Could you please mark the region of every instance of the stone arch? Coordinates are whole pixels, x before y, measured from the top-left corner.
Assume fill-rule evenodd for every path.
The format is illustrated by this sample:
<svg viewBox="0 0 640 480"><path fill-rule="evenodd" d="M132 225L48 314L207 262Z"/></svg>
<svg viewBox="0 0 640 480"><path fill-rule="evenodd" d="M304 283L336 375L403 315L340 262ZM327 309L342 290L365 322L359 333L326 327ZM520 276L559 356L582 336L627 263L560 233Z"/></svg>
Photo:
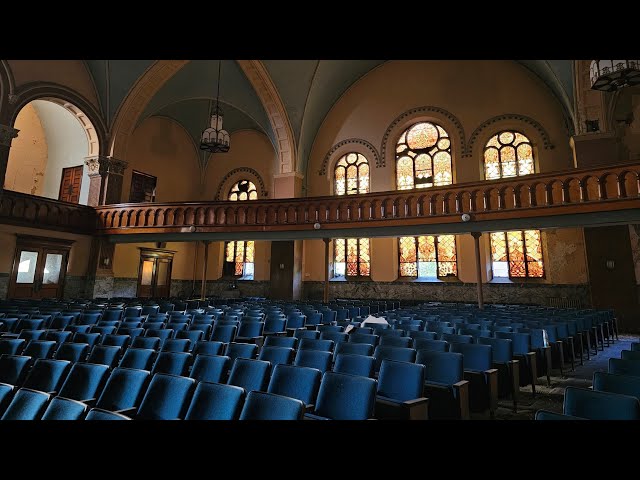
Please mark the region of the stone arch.
<svg viewBox="0 0 640 480"><path fill-rule="evenodd" d="M230 171L224 176L219 185L214 198L216 200L226 200L226 193L236 181L246 178L246 179L254 181L258 189L259 195L261 197L266 198L268 193L265 187L264 181L258 172L252 168L248 167L240 167Z"/></svg>

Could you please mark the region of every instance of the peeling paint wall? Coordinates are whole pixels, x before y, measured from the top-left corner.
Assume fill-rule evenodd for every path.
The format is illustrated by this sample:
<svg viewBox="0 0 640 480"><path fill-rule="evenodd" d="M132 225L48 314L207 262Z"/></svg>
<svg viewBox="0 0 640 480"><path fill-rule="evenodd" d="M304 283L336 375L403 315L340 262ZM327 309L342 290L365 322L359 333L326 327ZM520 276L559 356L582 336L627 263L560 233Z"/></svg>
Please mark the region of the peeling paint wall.
<svg viewBox="0 0 640 480"><path fill-rule="evenodd" d="M4 188L10 190L28 194L41 195L43 190L44 183L43 179L47 166L48 149L44 129L38 114L32 104L28 104L19 112L14 127L19 130L18 137L14 138L11 147L7 167Z"/></svg>

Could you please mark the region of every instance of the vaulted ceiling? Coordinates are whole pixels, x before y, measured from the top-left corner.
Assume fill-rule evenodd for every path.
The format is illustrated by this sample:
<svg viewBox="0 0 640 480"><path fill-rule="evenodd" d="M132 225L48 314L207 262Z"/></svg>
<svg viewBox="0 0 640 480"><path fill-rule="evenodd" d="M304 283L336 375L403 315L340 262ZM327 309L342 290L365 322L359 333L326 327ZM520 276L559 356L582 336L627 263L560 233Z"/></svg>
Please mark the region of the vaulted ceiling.
<svg viewBox="0 0 640 480"><path fill-rule="evenodd" d="M264 65L284 105L291 127L297 149L298 170L304 173L313 142L324 119L339 97L360 78L385 61L383 60L262 60ZM164 116L179 122L189 133L196 145L207 120L210 103L216 96L218 60L195 60L188 63L163 85L146 107L137 124L152 116ZM237 62L233 60L222 60L220 95L224 116L224 128L231 133L245 129L259 130L268 136L275 147L277 142L263 104ZM86 64L93 78L105 121L110 125L119 107L135 83L155 61L149 60L87 60ZM562 106L571 129L573 121L573 60L520 60L519 62L544 82Z"/></svg>

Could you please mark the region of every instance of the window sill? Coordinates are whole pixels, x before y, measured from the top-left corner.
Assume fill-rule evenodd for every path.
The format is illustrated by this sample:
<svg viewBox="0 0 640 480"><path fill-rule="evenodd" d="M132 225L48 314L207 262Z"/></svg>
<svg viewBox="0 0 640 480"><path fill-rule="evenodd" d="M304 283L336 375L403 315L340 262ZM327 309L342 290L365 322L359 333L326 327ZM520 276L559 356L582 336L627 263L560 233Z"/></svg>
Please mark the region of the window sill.
<svg viewBox="0 0 640 480"><path fill-rule="evenodd" d="M330 279L329 281L332 282L345 282L358 283L365 282L363 283L371 282L373 282L372 281L371 277L346 277L342 276L344 277L335 277Z"/></svg>
<svg viewBox="0 0 640 480"><path fill-rule="evenodd" d="M495 277L487 283L490 284L511 284L516 285L521 284L543 284L547 283L545 278L515 278L499 277Z"/></svg>
<svg viewBox="0 0 640 480"><path fill-rule="evenodd" d="M445 277L441 278L421 277L399 277L396 281L400 282L417 283L443 283L441 284L449 283L453 283L462 284L458 277Z"/></svg>

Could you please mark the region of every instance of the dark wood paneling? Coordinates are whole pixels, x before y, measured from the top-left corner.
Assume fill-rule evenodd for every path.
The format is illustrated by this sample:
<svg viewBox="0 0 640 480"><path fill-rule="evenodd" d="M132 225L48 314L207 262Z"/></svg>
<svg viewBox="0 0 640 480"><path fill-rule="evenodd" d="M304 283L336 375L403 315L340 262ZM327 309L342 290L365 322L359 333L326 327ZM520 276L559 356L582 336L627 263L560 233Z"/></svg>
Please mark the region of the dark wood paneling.
<svg viewBox="0 0 640 480"><path fill-rule="evenodd" d="M593 308L614 308L618 317L620 329L626 331L636 331L640 328L637 307L637 291L633 260L628 225L584 228L585 241ZM607 261L613 261L614 265L612 269L607 266Z"/></svg>

